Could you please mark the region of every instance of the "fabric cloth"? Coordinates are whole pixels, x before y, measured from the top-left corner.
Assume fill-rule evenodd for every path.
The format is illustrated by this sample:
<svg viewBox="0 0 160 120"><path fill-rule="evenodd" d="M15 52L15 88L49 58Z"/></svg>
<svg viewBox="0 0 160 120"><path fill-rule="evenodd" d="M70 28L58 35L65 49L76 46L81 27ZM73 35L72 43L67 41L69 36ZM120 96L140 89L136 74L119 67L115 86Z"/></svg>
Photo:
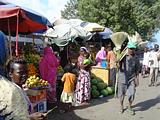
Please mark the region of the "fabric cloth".
<svg viewBox="0 0 160 120"><path fill-rule="evenodd" d="M112 70L112 68L117 68L116 59L116 55L112 50L110 51L109 51L107 55L107 59L109 62L109 66Z"/></svg>
<svg viewBox="0 0 160 120"><path fill-rule="evenodd" d="M51 87L49 87L51 88L47 90L47 100L50 102L55 102L56 100L56 80L57 68L59 64L59 62L54 53L50 47L46 47L45 49L44 47L44 55L42 59L40 60L39 65L40 74L42 78L42 79L47 80Z"/></svg>
<svg viewBox="0 0 160 120"><path fill-rule="evenodd" d="M159 67L158 58L158 52L154 51L151 51L149 57L149 61L151 69L152 68L158 68ZM152 60L153 62L154 63L151 62Z"/></svg>
<svg viewBox="0 0 160 120"><path fill-rule="evenodd" d="M66 103L73 103L74 101L74 92L70 93L62 92L61 97L61 102Z"/></svg>
<svg viewBox="0 0 160 120"><path fill-rule="evenodd" d="M74 74L70 73L65 73L62 78L62 80L64 83L64 85L63 92L68 93L73 93L74 91L75 84L76 80L76 76Z"/></svg>
<svg viewBox="0 0 160 120"><path fill-rule="evenodd" d="M83 57L85 56L80 55L78 58L78 62L77 63L79 69L82 64L85 58Z"/></svg>
<svg viewBox="0 0 160 120"><path fill-rule="evenodd" d="M118 82L121 83L128 84L129 82L134 80L136 76L136 74L139 74L140 68L140 63L138 57L136 55L132 56L131 55L127 55L121 60L120 65L120 66L118 74Z"/></svg>
<svg viewBox="0 0 160 120"><path fill-rule="evenodd" d="M144 52L143 57L143 65L147 66L148 68L149 64L149 58L150 60L149 56L149 52Z"/></svg>
<svg viewBox="0 0 160 120"><path fill-rule="evenodd" d="M87 101L88 100L90 100L90 91L91 87L90 80L90 76L89 72L88 72L84 70L80 70L79 75L76 86L75 95L75 99L77 100L75 100L77 104L80 104Z"/></svg>
<svg viewBox="0 0 160 120"><path fill-rule="evenodd" d="M96 54L96 60L97 62L101 62L102 59L106 59L106 52L104 47L101 47L101 50L97 52L99 53Z"/></svg>
<svg viewBox="0 0 160 120"><path fill-rule="evenodd" d="M117 69L115 68L111 68L109 72L110 74L110 84L111 86L115 86L116 79L116 75Z"/></svg>
<svg viewBox="0 0 160 120"><path fill-rule="evenodd" d="M118 84L118 99L119 97L120 101L124 101L123 100L126 94L128 96L128 100L131 101L133 101L135 96L135 94L136 88L135 90L135 85L134 81L133 81L129 82L129 84L119 83Z"/></svg>
<svg viewBox="0 0 160 120"><path fill-rule="evenodd" d="M33 107L25 91L20 88L17 84L13 83L21 92L22 90L21 94L22 92L22 96L26 101L28 108L28 110L29 114L33 113Z"/></svg>
<svg viewBox="0 0 160 120"><path fill-rule="evenodd" d="M80 51L88 52L89 53L88 49L86 47L82 47L81 46Z"/></svg>
<svg viewBox="0 0 160 120"><path fill-rule="evenodd" d="M150 70L150 78L151 84L157 84L158 80L158 68L155 68L151 67Z"/></svg>
<svg viewBox="0 0 160 120"><path fill-rule="evenodd" d="M10 119L17 120L30 120L29 118L28 105L26 100L23 96L23 91L16 86L11 82L5 78L1 76L0 77L0 116L5 117L5 120L12 120Z"/></svg>

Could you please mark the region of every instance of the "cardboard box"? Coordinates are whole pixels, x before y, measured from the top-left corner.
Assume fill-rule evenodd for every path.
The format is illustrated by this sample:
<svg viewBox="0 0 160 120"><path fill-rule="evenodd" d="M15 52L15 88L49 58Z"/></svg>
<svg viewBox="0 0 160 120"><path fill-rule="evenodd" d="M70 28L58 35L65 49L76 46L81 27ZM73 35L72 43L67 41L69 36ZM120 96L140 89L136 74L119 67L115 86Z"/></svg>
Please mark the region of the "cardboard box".
<svg viewBox="0 0 160 120"><path fill-rule="evenodd" d="M109 70L107 69L95 66L92 66L91 73L95 75L97 77L101 79L106 83L107 83L108 86L110 82L109 81Z"/></svg>
<svg viewBox="0 0 160 120"><path fill-rule="evenodd" d="M47 110L47 103L45 99L44 101L40 101L35 103L32 103L32 105L35 113L36 112L46 112Z"/></svg>

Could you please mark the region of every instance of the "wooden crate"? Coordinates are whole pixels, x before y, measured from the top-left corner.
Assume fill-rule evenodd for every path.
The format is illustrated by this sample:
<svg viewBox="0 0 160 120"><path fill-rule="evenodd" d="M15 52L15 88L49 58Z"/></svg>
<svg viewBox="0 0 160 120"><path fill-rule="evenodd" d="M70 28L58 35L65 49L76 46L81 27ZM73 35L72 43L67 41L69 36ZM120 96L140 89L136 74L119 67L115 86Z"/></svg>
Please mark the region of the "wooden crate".
<svg viewBox="0 0 160 120"><path fill-rule="evenodd" d="M97 77L101 79L106 83L107 83L108 86L109 84L109 70L107 69L95 66L92 66L91 73L95 75Z"/></svg>

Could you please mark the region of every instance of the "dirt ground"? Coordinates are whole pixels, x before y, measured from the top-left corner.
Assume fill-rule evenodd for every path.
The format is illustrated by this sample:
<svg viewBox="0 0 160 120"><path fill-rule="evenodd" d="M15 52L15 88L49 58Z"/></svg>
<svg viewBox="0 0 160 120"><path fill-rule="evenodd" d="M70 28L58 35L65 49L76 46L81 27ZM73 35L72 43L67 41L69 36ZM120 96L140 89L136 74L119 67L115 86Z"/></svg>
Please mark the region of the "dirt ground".
<svg viewBox="0 0 160 120"><path fill-rule="evenodd" d="M133 120L160 120L160 86L154 87L148 87L149 82L149 78L140 78L140 84L136 91L136 97L134 103L134 109L136 113L134 116L131 115L126 112L128 111L126 111L122 114L119 113L119 104L118 99L113 98L113 96L106 97L92 100L91 101L89 106L87 106L79 108L75 108L65 113L64 114L61 110L60 113L58 109L51 113L49 115L48 119L51 120L108 120ZM125 105L127 108L127 100L125 100ZM60 107L65 109L65 106L62 106ZM160 78L159 76L159 80L160 82Z"/></svg>

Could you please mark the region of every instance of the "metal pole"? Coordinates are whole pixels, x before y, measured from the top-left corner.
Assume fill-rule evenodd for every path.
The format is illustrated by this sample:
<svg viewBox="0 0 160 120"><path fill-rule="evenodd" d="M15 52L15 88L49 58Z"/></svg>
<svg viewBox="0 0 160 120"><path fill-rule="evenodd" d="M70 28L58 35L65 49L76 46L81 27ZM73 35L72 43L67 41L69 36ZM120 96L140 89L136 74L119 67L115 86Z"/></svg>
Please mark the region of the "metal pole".
<svg viewBox="0 0 160 120"><path fill-rule="evenodd" d="M11 60L12 58L12 46L11 43L12 45L11 36L10 30L9 17L8 19L8 29L9 41L9 50Z"/></svg>

